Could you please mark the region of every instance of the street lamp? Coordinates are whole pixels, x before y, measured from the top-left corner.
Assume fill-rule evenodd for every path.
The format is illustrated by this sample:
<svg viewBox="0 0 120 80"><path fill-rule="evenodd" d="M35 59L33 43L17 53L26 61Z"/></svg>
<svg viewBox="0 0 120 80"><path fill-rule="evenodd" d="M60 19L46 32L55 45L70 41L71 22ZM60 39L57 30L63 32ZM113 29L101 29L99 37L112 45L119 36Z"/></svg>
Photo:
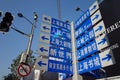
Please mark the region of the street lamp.
<svg viewBox="0 0 120 80"><path fill-rule="evenodd" d="M75 10L77 11L81 11L83 13L85 12L80 8L78 7L77 6Z"/></svg>
<svg viewBox="0 0 120 80"><path fill-rule="evenodd" d="M22 57L26 58L22 60L24 61L20 60L24 63L28 63L29 57L30 59L30 53L29 55L30 52L33 39L35 26L37 21L38 16L37 15L35 11L34 14L34 22L33 23L21 13L18 13L18 16L25 19L31 24L32 24L31 33L27 35L30 35L28 37L29 39L27 49L25 53L22 53L25 55L27 55ZM21 59L22 59L22 58L21 57Z"/></svg>

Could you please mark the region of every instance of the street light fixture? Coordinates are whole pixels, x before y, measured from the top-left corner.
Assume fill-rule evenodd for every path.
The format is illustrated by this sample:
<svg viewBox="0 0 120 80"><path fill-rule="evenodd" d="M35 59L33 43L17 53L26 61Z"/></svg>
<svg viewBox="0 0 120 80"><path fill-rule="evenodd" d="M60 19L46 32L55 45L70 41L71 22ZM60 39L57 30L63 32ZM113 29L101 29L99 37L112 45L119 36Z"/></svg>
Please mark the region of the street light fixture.
<svg viewBox="0 0 120 80"><path fill-rule="evenodd" d="M78 7L77 6L75 10L77 11L81 11L83 13L85 12L80 8Z"/></svg>

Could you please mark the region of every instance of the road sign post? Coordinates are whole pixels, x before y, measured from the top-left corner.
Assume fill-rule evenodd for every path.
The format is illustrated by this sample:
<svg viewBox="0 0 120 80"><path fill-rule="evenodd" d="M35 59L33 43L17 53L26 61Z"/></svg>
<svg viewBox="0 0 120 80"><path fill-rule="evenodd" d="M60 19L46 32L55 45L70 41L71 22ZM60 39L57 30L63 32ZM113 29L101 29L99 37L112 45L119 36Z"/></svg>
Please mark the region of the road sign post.
<svg viewBox="0 0 120 80"><path fill-rule="evenodd" d="M77 62L76 53L75 40L75 36L74 32L75 34L74 29L74 23L72 21L71 26L71 30L72 42L72 53L73 65L73 74L74 72L73 77L74 80L78 80L78 75ZM82 80L82 75L81 78L80 80Z"/></svg>

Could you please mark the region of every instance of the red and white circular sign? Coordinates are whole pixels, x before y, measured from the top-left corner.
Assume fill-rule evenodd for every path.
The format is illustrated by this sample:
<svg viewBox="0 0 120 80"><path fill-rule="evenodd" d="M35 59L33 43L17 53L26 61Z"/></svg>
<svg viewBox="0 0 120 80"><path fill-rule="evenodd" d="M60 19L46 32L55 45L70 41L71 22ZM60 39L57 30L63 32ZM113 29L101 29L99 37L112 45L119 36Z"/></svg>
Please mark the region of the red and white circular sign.
<svg viewBox="0 0 120 80"><path fill-rule="evenodd" d="M31 70L31 67L27 64L21 63L18 68L18 74L22 77L24 77L30 74Z"/></svg>

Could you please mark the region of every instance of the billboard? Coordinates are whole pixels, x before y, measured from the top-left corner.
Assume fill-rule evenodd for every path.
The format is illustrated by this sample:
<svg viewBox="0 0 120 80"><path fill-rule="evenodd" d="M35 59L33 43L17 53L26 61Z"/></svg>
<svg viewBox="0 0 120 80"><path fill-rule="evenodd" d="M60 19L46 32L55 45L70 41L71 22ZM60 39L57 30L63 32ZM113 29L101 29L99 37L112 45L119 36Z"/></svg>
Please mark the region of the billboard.
<svg viewBox="0 0 120 80"><path fill-rule="evenodd" d="M107 70L106 71L107 76L111 76L120 75L119 66L120 68L120 58L119 60L120 56L120 46L119 48L120 41L120 37L118 37L119 35L117 34L120 34L120 8L119 10L120 4L120 0L105 0L99 5L102 17L106 28L106 32L109 40L110 46L114 46L111 48L113 52L115 58L116 64L103 69Z"/></svg>

